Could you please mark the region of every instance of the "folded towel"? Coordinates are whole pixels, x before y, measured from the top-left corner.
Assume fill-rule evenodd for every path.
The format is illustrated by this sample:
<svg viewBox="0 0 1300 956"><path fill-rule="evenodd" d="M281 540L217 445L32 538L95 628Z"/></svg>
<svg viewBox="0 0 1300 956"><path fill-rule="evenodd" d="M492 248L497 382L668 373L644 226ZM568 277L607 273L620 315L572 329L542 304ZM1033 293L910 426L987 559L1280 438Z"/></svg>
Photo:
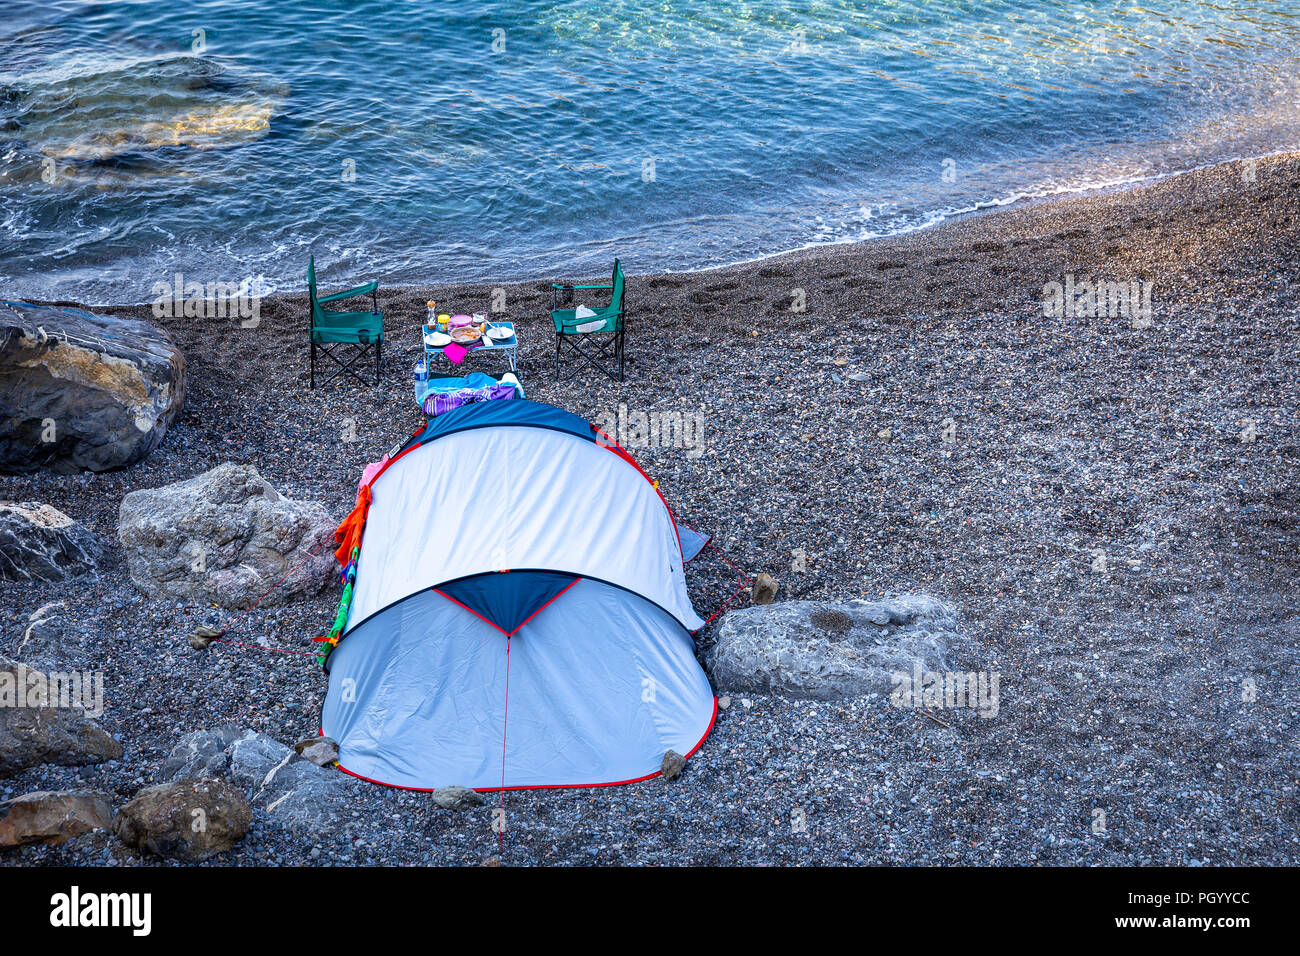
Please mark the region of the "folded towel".
<svg viewBox="0 0 1300 956"><path fill-rule="evenodd" d="M432 417L445 413L466 404L495 400L510 400L516 398L516 390L514 385L505 382L477 388L464 388L447 392L437 392L429 394L421 405L425 415Z"/></svg>
<svg viewBox="0 0 1300 956"><path fill-rule="evenodd" d="M468 350L456 343L451 343L442 350L444 354L452 364L460 364L463 360Z"/></svg>

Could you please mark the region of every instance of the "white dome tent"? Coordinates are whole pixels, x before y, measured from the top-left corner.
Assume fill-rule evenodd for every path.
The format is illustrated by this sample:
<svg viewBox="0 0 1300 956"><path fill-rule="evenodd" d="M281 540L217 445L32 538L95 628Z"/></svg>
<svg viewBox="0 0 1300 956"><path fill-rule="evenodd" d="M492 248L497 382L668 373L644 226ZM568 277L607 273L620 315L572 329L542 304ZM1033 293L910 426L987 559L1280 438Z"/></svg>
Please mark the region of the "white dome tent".
<svg viewBox="0 0 1300 956"><path fill-rule="evenodd" d="M669 748L688 757L702 744L716 715L716 699L694 655L692 632L703 625L686 594L684 564L705 542L677 524L663 497L624 451L579 417L545 404L516 400L467 405L434 419L396 451L363 489L356 512L340 529L340 560L355 559L344 574L353 580L328 658L329 687L322 713L322 732L338 741L340 769L372 781L416 790L458 784L480 790L607 785L651 778Z"/></svg>

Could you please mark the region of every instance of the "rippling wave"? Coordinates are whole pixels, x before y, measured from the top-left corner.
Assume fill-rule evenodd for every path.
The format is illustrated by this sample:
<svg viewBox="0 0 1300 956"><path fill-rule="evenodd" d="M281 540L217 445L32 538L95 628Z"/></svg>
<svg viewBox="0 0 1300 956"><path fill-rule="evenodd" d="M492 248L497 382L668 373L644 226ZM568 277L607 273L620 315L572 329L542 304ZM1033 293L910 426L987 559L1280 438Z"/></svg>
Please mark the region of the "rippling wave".
<svg viewBox="0 0 1300 956"><path fill-rule="evenodd" d="M812 244L882 237L1016 200L1139 181L1215 161L1300 147L1300 18L1291 2L1171 0L1148 7L1073 0L1040 3L783 0L772 2L434 2L214 0L183 6L162 0L116 3L9 1L0 24L0 282L9 295L140 302L156 280L180 271L200 281L263 280L263 287L301 287L309 248L327 272L379 275L387 283L602 273L615 253L635 272L708 267Z"/></svg>

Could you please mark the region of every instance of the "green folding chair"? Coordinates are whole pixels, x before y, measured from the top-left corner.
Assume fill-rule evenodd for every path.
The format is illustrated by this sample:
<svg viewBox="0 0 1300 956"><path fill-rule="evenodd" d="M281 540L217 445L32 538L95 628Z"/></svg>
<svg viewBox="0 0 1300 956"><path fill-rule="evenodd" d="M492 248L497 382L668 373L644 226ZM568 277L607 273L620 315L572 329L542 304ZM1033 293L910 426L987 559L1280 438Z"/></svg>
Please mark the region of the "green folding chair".
<svg viewBox="0 0 1300 956"><path fill-rule="evenodd" d="M619 381L624 381L625 349L625 281L620 262L615 259L611 283L607 285L569 285L553 283L552 318L556 334L555 379L560 380L561 363L566 351L581 362L568 378L591 366ZM576 308L560 308L572 304L574 291L611 291L610 303L590 316L580 318L576 317ZM617 375L605 365L617 361Z"/></svg>
<svg viewBox="0 0 1300 956"><path fill-rule="evenodd" d="M375 386L379 384L383 337L383 317L377 307L377 280L358 287L324 297L318 296L313 256L309 257L308 279L310 303L309 331L310 343L310 388L315 389L315 370L318 350L339 367L321 384L327 383L346 373L362 384L367 384L353 365L373 348L375 353ZM323 309L324 304L370 294L373 312L336 312Z"/></svg>

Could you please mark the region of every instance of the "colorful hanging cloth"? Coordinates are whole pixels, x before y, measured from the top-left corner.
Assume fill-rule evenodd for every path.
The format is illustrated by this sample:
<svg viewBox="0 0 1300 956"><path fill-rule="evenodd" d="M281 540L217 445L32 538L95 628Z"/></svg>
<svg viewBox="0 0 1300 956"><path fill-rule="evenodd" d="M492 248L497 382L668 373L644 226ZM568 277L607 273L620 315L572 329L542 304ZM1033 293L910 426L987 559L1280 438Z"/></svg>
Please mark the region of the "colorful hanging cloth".
<svg viewBox="0 0 1300 956"><path fill-rule="evenodd" d="M346 568L355 549L359 549L364 531L367 514L372 500L370 486L367 484L360 487L354 509L340 524L333 535L339 546L334 553L340 567Z"/></svg>

